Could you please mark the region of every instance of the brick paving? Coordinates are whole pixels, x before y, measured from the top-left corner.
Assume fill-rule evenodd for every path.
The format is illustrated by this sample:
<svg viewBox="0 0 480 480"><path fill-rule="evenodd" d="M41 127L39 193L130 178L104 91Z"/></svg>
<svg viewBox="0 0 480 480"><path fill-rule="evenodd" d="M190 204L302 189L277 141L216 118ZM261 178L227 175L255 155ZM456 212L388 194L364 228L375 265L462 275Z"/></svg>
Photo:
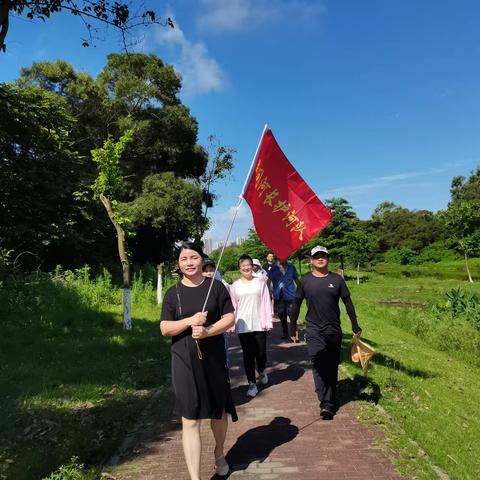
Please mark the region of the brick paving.
<svg viewBox="0 0 480 480"><path fill-rule="evenodd" d="M226 457L232 469L228 478L243 480L293 479L312 480L354 478L358 480L385 479L403 479L383 452L374 442L380 433L371 430L356 419L358 408L351 394L340 385L340 400L343 404L332 422L319 419L319 410L305 345L281 343L280 328L276 323L274 331L269 337L268 366L269 384L261 387L259 395L252 400L245 397L246 387L239 344L234 339L230 348L232 389L239 417L239 422L230 423L225 447ZM142 434L120 460L118 466L111 470L111 475L118 480L148 480L171 479L183 480L189 478L183 457L179 419L172 418L171 405L145 426ZM204 448L202 455L202 479L226 478L213 476L213 440L208 421L204 421L201 428Z"/></svg>

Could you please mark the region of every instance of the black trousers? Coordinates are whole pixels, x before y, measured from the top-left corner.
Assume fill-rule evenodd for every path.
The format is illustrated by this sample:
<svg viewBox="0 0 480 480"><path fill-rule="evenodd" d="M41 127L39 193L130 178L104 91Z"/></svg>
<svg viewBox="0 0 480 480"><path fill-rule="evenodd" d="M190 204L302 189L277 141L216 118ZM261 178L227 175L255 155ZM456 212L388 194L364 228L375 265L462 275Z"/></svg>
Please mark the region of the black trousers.
<svg viewBox="0 0 480 480"><path fill-rule="evenodd" d="M292 336L296 336L296 325L294 326L290 320L290 333L287 318L290 314L291 307L292 305L292 301L283 299L279 299L274 301L274 311L277 317L280 319L282 327L284 337Z"/></svg>
<svg viewBox="0 0 480 480"><path fill-rule="evenodd" d="M307 347L312 363L315 388L320 404L320 408L327 408L335 410L338 406L336 395L336 389L338 378L338 368L340 361L340 357L342 334L340 333L323 334L307 329Z"/></svg>
<svg viewBox="0 0 480 480"><path fill-rule="evenodd" d="M256 383L255 366L255 362L257 367L258 372L263 372L266 365L266 341L267 335L266 331L257 331L253 332L250 332L238 334L243 353L244 366L248 382Z"/></svg>

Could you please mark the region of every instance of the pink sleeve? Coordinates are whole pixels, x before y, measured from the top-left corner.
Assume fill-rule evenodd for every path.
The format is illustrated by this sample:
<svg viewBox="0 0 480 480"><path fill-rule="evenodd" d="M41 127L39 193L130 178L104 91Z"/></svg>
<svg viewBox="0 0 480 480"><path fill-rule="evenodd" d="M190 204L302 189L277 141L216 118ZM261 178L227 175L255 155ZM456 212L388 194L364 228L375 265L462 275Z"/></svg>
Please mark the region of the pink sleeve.
<svg viewBox="0 0 480 480"><path fill-rule="evenodd" d="M263 328L269 329L273 329L272 316L272 308L271 303L270 292L268 286L266 282L262 281L261 292L261 323Z"/></svg>

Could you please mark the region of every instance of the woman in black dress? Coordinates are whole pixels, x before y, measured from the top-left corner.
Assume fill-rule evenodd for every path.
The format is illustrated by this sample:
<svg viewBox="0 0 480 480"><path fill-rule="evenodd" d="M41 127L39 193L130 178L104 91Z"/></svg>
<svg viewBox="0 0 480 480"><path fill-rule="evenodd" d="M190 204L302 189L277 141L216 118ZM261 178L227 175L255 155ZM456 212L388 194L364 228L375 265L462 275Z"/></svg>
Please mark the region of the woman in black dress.
<svg viewBox="0 0 480 480"><path fill-rule="evenodd" d="M233 422L238 419L232 399L225 355L223 333L234 325L233 307L228 292L221 282L202 276L203 252L199 246L189 242L181 246L178 261L183 276L182 281L170 288L165 295L162 307L160 328L163 335L172 337L172 381L174 389L177 410L182 418L182 437L184 453L191 480L200 480L200 460L201 452L200 419L211 419L211 426L215 441L215 461L216 473L220 475L228 475L229 467L224 456L223 448L228 424L227 413L231 414ZM211 283L213 283L205 311L201 312Z"/></svg>

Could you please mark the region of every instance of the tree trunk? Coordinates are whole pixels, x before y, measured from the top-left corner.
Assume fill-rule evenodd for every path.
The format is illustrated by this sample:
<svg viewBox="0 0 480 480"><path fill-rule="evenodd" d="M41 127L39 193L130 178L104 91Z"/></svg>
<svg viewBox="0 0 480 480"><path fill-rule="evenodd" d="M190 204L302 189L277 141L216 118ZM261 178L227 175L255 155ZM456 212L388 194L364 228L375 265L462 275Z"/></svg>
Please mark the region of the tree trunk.
<svg viewBox="0 0 480 480"><path fill-rule="evenodd" d="M360 282L359 278L359 275L360 263L357 263L357 284L358 286Z"/></svg>
<svg viewBox="0 0 480 480"><path fill-rule="evenodd" d="M162 276L163 272L163 264L159 264L158 266L157 264L157 304L160 304L162 301L162 296L163 280Z"/></svg>
<svg viewBox="0 0 480 480"><path fill-rule="evenodd" d="M465 251L464 254L466 267L468 278L470 283L474 283L472 278L471 275L469 268L467 254Z"/></svg>
<svg viewBox="0 0 480 480"><path fill-rule="evenodd" d="M0 7L0 50L6 51L6 47L5 40L8 30L9 26L9 17L11 2L8 0L4 1Z"/></svg>
<svg viewBox="0 0 480 480"><path fill-rule="evenodd" d="M115 221L112 208L109 199L102 194L100 194L100 199L106 210L110 219L116 230L117 234L117 242L119 257L122 265L123 283L124 292L123 293L123 328L130 331L132 327L131 314L130 275L130 268L126 251L125 242L125 233L122 227Z"/></svg>

